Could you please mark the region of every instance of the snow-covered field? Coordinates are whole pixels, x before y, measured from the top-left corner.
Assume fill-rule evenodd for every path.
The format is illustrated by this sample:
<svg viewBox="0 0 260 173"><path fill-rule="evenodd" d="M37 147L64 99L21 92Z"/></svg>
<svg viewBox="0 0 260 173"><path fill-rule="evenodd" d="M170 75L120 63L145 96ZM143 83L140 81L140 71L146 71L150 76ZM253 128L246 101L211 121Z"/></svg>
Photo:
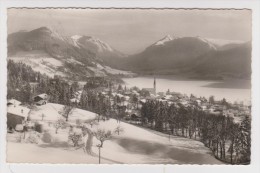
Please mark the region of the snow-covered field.
<svg viewBox="0 0 260 173"><path fill-rule="evenodd" d="M103 66L99 64L95 64L98 66L94 68L95 67L88 67L89 69L93 71L97 74L99 75L97 76L106 76L106 73L114 75L123 75L131 77L135 76L136 74L130 71L125 71L112 68L108 66Z"/></svg>
<svg viewBox="0 0 260 173"><path fill-rule="evenodd" d="M32 67L32 69L43 74L45 74L51 77L55 76L53 75L58 75L62 76L66 75L56 69L62 66L63 66L63 62L59 60L52 57L43 51L37 50L33 50L35 51L30 51L30 53L21 51L15 55L7 58L14 61L15 62L21 62L27 65Z"/></svg>
<svg viewBox="0 0 260 173"><path fill-rule="evenodd" d="M112 139L104 142L104 146L101 150L102 160L101 158L101 163L109 163L148 164L223 164L211 155L211 151L202 144L201 142L179 137L173 137L172 135L170 141L168 135L142 128L124 122L118 123L114 118L107 121L100 120L100 122L92 127L88 126L92 131L99 129L104 129L113 131L119 126L125 130L120 135L113 133ZM16 138L21 134L17 133L7 135L7 162L24 163L75 163L98 164L98 148L95 146L99 143L94 136L93 147L94 155L89 155L83 152L83 148L75 148L68 144L68 138L69 128L61 129L59 130L58 134L55 134L55 129L46 123L45 127L45 131L51 134L53 141L49 143L40 142L39 144L23 143L16 142ZM54 104L49 104L42 106L31 112L31 118L40 121L42 113L46 114L45 120L53 121L60 116L58 112L62 107L62 105ZM86 119L93 119L95 114L85 110L76 109L68 121L72 121L79 118Z"/></svg>
<svg viewBox="0 0 260 173"><path fill-rule="evenodd" d="M61 115L58 113L63 110L63 105L52 103L47 103L46 105L38 106L36 106L36 108L31 110L30 115L30 119L34 121L37 120L41 121L42 120L42 116L44 113L44 121L54 121L58 120ZM96 115L95 113L80 109L76 109L78 108L74 109L72 114L69 116L69 120L70 122L74 122L78 119L82 120L93 119L97 116Z"/></svg>
<svg viewBox="0 0 260 173"><path fill-rule="evenodd" d="M41 50L33 50L29 51L20 51L15 54L7 58L14 61L15 62L21 62L27 65L32 67L33 70L47 75L51 77L55 77L53 75L66 76L66 72L69 72L68 69L64 69L64 71L60 71L61 67L63 67L65 62L72 64L84 65L84 64L76 60L72 57L65 59L57 59L52 57L48 54L45 52ZM97 63L97 67L93 67L87 66L88 69L94 72L96 76L107 76L107 74L118 75L125 75L131 77L133 77L135 74L129 71L118 70L107 66L103 66Z"/></svg>
<svg viewBox="0 0 260 173"><path fill-rule="evenodd" d="M108 66L105 66L104 68L107 73L114 74L120 74L124 75L133 76L136 74L130 71L125 71L112 68Z"/></svg>

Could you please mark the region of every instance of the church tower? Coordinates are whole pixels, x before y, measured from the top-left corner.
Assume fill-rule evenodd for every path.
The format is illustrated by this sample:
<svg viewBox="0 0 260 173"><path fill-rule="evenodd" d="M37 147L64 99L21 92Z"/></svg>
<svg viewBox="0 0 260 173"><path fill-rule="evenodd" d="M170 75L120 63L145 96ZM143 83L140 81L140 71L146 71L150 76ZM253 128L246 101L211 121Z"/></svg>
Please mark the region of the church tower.
<svg viewBox="0 0 260 173"><path fill-rule="evenodd" d="M157 93L156 90L156 78L154 76L154 93L155 97Z"/></svg>

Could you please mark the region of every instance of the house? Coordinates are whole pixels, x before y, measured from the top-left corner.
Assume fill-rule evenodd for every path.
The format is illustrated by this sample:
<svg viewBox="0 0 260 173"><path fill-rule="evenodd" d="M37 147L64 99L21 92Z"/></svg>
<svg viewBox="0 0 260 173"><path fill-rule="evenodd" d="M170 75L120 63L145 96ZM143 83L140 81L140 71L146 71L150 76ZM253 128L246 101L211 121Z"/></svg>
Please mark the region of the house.
<svg viewBox="0 0 260 173"><path fill-rule="evenodd" d="M25 107L20 105L22 103L16 100L16 103L14 104L10 104L10 103L15 100L13 99L7 103L7 127L10 128L15 128L17 124L22 124L24 120L28 120L27 119L30 111L31 110Z"/></svg>
<svg viewBox="0 0 260 173"><path fill-rule="evenodd" d="M50 97L46 94L45 93L38 95L34 97L34 100L35 104L39 106L39 105L43 105L46 104L49 98Z"/></svg>
<svg viewBox="0 0 260 173"><path fill-rule="evenodd" d="M136 112L132 112L132 113L127 116L126 115L126 120L130 120L132 124L133 123L136 124L140 124L142 120L141 115L140 114Z"/></svg>
<svg viewBox="0 0 260 173"><path fill-rule="evenodd" d="M79 104L80 102L81 101L77 98L73 98L69 100L71 101L69 102Z"/></svg>
<svg viewBox="0 0 260 173"><path fill-rule="evenodd" d="M7 101L7 106L17 106L21 105L21 102L15 99L10 99L8 100Z"/></svg>
<svg viewBox="0 0 260 173"><path fill-rule="evenodd" d="M57 77L52 78L54 79L50 79L50 82L51 84L55 84L59 82L59 78Z"/></svg>
<svg viewBox="0 0 260 173"><path fill-rule="evenodd" d="M200 106L203 111L209 110L208 109L208 107L206 105L202 105Z"/></svg>
<svg viewBox="0 0 260 173"><path fill-rule="evenodd" d="M157 92L157 96L158 94L159 96L164 97L165 96L165 92Z"/></svg>
<svg viewBox="0 0 260 173"><path fill-rule="evenodd" d="M155 94L155 89L153 88L142 88L143 91L147 91L151 94Z"/></svg>

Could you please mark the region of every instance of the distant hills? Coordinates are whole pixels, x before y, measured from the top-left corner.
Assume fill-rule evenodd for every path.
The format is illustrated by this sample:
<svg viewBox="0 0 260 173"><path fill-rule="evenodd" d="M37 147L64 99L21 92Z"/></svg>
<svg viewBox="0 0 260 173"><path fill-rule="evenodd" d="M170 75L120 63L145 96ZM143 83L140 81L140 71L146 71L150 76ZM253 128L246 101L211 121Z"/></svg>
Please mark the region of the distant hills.
<svg viewBox="0 0 260 173"><path fill-rule="evenodd" d="M122 75L130 76L134 75L130 71L140 74L181 75L186 75L192 78L215 79L220 79L224 77L246 78L250 78L251 72L251 42L246 42L225 40L209 39L198 37L174 37L167 35L161 39L153 43L140 53L128 56L118 51L103 41L95 37L82 35L64 36L60 33L46 27L42 27L31 31L21 31L14 33L8 35L8 58L18 62L22 62L33 67L32 68L48 75L59 75L72 78L80 78L88 76L97 76Z"/></svg>
<svg viewBox="0 0 260 173"><path fill-rule="evenodd" d="M199 37L172 37L168 35L147 47L143 52L128 57L124 63L125 69L131 70L143 74L178 74L176 75L184 74L194 78L215 79L219 79L224 77L228 77L249 78L251 74L251 46L250 42L245 43L236 41L232 42L228 41L212 40Z"/></svg>
<svg viewBox="0 0 260 173"><path fill-rule="evenodd" d="M198 76L217 76L232 77L245 78L249 79L251 75L251 44L252 43L248 42L247 43L235 44L230 45L226 45L222 47L215 51L211 51L197 58L197 62L194 64L196 64L192 69L197 75Z"/></svg>

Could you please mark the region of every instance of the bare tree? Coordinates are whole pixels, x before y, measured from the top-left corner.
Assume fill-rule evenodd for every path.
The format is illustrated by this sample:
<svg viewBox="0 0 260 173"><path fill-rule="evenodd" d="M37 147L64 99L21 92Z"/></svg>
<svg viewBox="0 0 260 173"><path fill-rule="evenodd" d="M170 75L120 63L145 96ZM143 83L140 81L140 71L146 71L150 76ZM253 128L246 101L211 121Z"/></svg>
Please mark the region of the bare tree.
<svg viewBox="0 0 260 173"><path fill-rule="evenodd" d="M98 125L99 123L95 120L97 119L89 119L84 121L85 124L89 124L91 127L92 129L93 125Z"/></svg>
<svg viewBox="0 0 260 173"><path fill-rule="evenodd" d="M124 128L120 127L122 126L117 126L114 131L114 133L118 134L119 136L120 134L120 133L124 132Z"/></svg>
<svg viewBox="0 0 260 173"><path fill-rule="evenodd" d="M74 147L76 147L80 145L78 144L79 142L82 138L82 134L77 133L73 133L68 136L68 137L70 141L72 141Z"/></svg>
<svg viewBox="0 0 260 173"><path fill-rule="evenodd" d="M54 126L56 130L56 134L58 134L58 130L61 128L65 127L66 125L66 123L63 118L59 118L54 124Z"/></svg>
<svg viewBox="0 0 260 173"><path fill-rule="evenodd" d="M61 110L63 111L59 111L59 114L63 116L65 119L66 117L66 121L68 121L69 117L73 112L75 108L73 105L64 105L63 109Z"/></svg>
<svg viewBox="0 0 260 173"><path fill-rule="evenodd" d="M99 150L99 165L101 162L101 148L103 147L104 143L104 141L109 140L112 138L112 134L110 130L104 130L98 129L98 130L94 132L94 135L97 139L98 140L100 141L100 145L99 143L97 146Z"/></svg>

